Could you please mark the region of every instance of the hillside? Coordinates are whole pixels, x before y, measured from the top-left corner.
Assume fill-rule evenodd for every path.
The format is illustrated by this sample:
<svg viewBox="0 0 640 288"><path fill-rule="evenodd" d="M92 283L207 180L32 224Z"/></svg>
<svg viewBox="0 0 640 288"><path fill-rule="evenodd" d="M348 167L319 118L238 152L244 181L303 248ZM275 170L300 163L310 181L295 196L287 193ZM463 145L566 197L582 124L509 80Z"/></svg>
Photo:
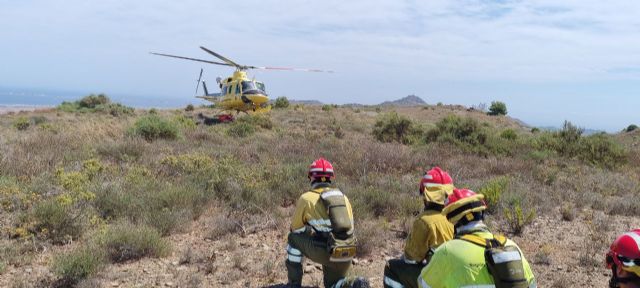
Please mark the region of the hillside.
<svg viewBox="0 0 640 288"><path fill-rule="evenodd" d="M381 103L380 105L383 106L392 106L409 107L413 107L427 104L424 100L419 97L415 95L411 95L392 101L386 101Z"/></svg>
<svg viewBox="0 0 640 288"><path fill-rule="evenodd" d="M355 272L367 276L375 287L381 287L385 259L399 256L412 219L421 208L415 188L424 170L436 164L451 172L457 187L467 187L491 196L488 224L518 242L532 266L540 287L606 287L609 271L603 267L604 253L615 236L633 227L640 227L640 149L638 133L578 137L579 142L567 144L551 132L536 133L507 117L495 117L456 106L330 108L303 105L258 116L240 116L236 123L208 126L194 124L198 113L210 114L211 110L127 110L121 107L79 112L52 110L0 115L0 287L53 287L74 284L79 287L283 287L287 280L284 265L286 235L295 200L307 188L306 169L311 160L323 155L336 166L337 184L353 202L359 249ZM305 267L304 285L320 286L323 272L309 262ZM599 155L590 154L583 147L594 144L602 148ZM411 123L398 135L393 123ZM164 133L151 132L155 121ZM562 154L559 147L571 148L572 154ZM88 264L78 269L77 262Z"/></svg>

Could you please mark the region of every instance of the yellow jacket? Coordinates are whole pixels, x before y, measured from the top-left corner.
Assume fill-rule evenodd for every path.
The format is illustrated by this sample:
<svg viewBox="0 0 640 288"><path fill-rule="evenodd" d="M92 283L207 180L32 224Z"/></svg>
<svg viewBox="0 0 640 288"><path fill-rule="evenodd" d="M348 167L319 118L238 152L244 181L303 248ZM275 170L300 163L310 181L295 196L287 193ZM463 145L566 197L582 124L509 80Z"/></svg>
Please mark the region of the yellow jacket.
<svg viewBox="0 0 640 288"><path fill-rule="evenodd" d="M412 264L416 264L426 260L428 252L430 248L435 248L447 241L453 239L454 233L454 227L440 211L434 210L426 210L421 213L415 221L405 244L404 259L406 263Z"/></svg>
<svg viewBox="0 0 640 288"><path fill-rule="evenodd" d="M485 248L461 239L454 239L443 244L437 249L426 267L422 270L421 274L418 278L418 282L421 288L448 288L471 287L495 287L493 279L487 268L484 254ZM523 256L522 257L525 275L530 288L537 287L534 276L529 264ZM487 239L494 238L491 233L484 231L476 231L471 234ZM517 246L513 241L507 240L506 246Z"/></svg>
<svg viewBox="0 0 640 288"><path fill-rule="evenodd" d="M315 188L302 194L298 200L290 228L293 233L304 233L306 226L310 226L317 232L331 232L331 223L327 209L320 198L321 193L343 193L336 188L324 186ZM345 200L348 211L348 216L353 224L353 216L351 204L345 195Z"/></svg>

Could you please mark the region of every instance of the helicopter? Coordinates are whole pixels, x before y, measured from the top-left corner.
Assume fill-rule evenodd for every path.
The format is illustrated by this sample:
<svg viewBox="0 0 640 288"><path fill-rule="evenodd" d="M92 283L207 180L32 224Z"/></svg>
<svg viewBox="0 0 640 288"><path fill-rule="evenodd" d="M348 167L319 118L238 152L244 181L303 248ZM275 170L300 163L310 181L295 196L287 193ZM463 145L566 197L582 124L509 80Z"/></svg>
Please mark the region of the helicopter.
<svg viewBox="0 0 640 288"><path fill-rule="evenodd" d="M200 45L201 49L224 62L219 62L167 54L151 52L150 54L218 65L234 67L235 71L231 76L223 79L219 77L216 80L220 89L220 93L209 93L207 86L205 81L201 81L202 77L203 69L201 69L196 88L196 95L201 82L205 94L197 97L211 102L224 111L236 111L236 115L242 112L265 112L270 110L269 98L266 92L264 83L248 77L246 71L251 69L270 70L283 70L313 72L323 72L334 73L330 70L310 69L279 67L264 67L248 65L241 65L221 55ZM218 118L223 122L234 119L232 115L219 115Z"/></svg>

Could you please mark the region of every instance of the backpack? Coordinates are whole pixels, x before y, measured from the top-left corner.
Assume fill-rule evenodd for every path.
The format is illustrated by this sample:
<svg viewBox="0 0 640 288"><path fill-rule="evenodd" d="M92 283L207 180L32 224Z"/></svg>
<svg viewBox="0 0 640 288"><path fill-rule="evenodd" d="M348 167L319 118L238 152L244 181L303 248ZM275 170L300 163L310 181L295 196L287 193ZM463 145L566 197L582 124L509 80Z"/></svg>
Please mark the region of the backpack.
<svg viewBox="0 0 640 288"><path fill-rule="evenodd" d="M512 245L506 246L507 239L499 234L492 239L486 239L472 234L468 234L458 238L485 248L484 258L489 272L493 279L496 288L525 288L529 287L525 274L524 269L521 252L517 247Z"/></svg>
<svg viewBox="0 0 640 288"><path fill-rule="evenodd" d="M346 196L340 190L328 188L319 195L323 203L327 210L331 224L332 231L328 234L327 245L330 255L330 262L345 262L350 261L355 257L356 251L356 239L353 233L353 224L349 216L348 208L346 204Z"/></svg>

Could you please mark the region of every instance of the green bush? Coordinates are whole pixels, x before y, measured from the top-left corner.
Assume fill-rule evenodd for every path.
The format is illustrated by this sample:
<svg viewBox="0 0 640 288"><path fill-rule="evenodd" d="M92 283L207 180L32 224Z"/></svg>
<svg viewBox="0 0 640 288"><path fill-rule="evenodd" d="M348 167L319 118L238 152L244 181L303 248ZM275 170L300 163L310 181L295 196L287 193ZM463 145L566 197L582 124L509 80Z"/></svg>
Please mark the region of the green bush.
<svg viewBox="0 0 640 288"><path fill-rule="evenodd" d="M426 142L441 142L454 144L475 152L481 152L487 150L487 142L489 135L485 128L477 121L471 117L463 118L454 115L449 115L436 123L436 127L428 131L426 135Z"/></svg>
<svg viewBox="0 0 640 288"><path fill-rule="evenodd" d="M154 229L146 226L140 226L127 223L111 226L108 230L99 240L100 245L105 248L106 256L113 262L121 262L138 259L145 257L166 257L170 252L170 243L160 237L160 233Z"/></svg>
<svg viewBox="0 0 640 288"><path fill-rule="evenodd" d="M396 142L404 144L412 144L418 142L419 136L422 132L422 129L409 119L399 115L395 112L394 112L380 116L376 122L373 130L373 134L376 139L381 142Z"/></svg>
<svg viewBox="0 0 640 288"><path fill-rule="evenodd" d="M27 130L30 126L31 124L29 119L25 117L17 117L13 122L12 126L16 129L22 131Z"/></svg>
<svg viewBox="0 0 640 288"><path fill-rule="evenodd" d="M505 129L500 133L500 137L507 140L515 140L518 138L518 134L512 129Z"/></svg>
<svg viewBox="0 0 640 288"><path fill-rule="evenodd" d="M87 108L91 109L95 108L99 105L103 105L108 104L111 102L109 98L104 94L94 95L96 94L92 94L82 98L82 99L78 101L78 104L80 108Z"/></svg>
<svg viewBox="0 0 640 288"><path fill-rule="evenodd" d="M81 211L70 205L63 203L57 199L51 198L41 202L34 206L30 212L22 222L32 222L33 224L32 231L41 237L50 239L54 243L64 243L79 238L83 232L86 219Z"/></svg>
<svg viewBox="0 0 640 288"><path fill-rule="evenodd" d="M525 227L531 223L535 218L536 214L534 209L528 208L523 209L520 198L515 198L511 200L509 205L505 208L504 213L504 217L510 230L512 234L518 235L522 233Z"/></svg>
<svg viewBox="0 0 640 288"><path fill-rule="evenodd" d="M35 124L33 125L38 125L46 123L49 120L44 116L33 116L32 118L31 116L31 121Z"/></svg>
<svg viewBox="0 0 640 288"><path fill-rule="evenodd" d="M539 133L540 131L540 129L536 127L532 127L534 128L531 128L530 132L534 134Z"/></svg>
<svg viewBox="0 0 640 288"><path fill-rule="evenodd" d="M72 287L81 280L93 275L101 269L106 263L105 255L103 250L92 245L88 245L86 246L81 246L67 253L56 255L53 260L52 267L53 272L58 276L63 287Z"/></svg>
<svg viewBox="0 0 640 288"><path fill-rule="evenodd" d="M234 137L238 137L242 138L250 136L254 134L255 130L254 126L246 122L244 122L236 121L235 123L230 126L227 130L227 135Z"/></svg>
<svg viewBox="0 0 640 288"><path fill-rule="evenodd" d="M282 97L278 97L275 101L275 105L274 105L276 109L284 109L289 107L290 105L290 104L287 98L283 96Z"/></svg>
<svg viewBox="0 0 640 288"><path fill-rule="evenodd" d="M130 131L135 135L141 136L148 141L151 141L159 139L177 139L179 134L177 125L174 122L168 121L156 115L148 115L139 118L134 124Z"/></svg>
<svg viewBox="0 0 640 288"><path fill-rule="evenodd" d="M323 110L321 111L330 111L334 109L335 107L334 105L328 104L324 104L321 109Z"/></svg>
<svg viewBox="0 0 640 288"><path fill-rule="evenodd" d="M184 129L195 129L197 125L195 121L191 118L184 115L177 115L173 117L172 121L176 123L179 126Z"/></svg>
<svg viewBox="0 0 640 288"><path fill-rule="evenodd" d="M109 104L104 104L96 106L94 109L95 112L103 112L111 115L115 117L118 117L128 115L133 115L135 110L131 107L126 106L119 103L107 103Z"/></svg>
<svg viewBox="0 0 640 288"><path fill-rule="evenodd" d="M496 211L498 207L503 194L506 192L509 184L509 178L505 176L491 179L481 187L478 191L479 193L484 195L488 206L488 210L491 214Z"/></svg>
<svg viewBox="0 0 640 288"><path fill-rule="evenodd" d="M638 129L638 126L634 124L629 125L626 129L623 130L626 132L630 132L634 131Z"/></svg>
<svg viewBox="0 0 640 288"><path fill-rule="evenodd" d="M273 123L271 120L271 118L265 115L257 114L253 114L255 115L248 115L244 117L239 118L236 122L243 123L247 123L255 127L259 127L265 129L271 130L273 127Z"/></svg>
<svg viewBox="0 0 640 288"><path fill-rule="evenodd" d="M184 110L188 112L196 110L195 109L195 108L193 104L188 104L185 108Z"/></svg>
<svg viewBox="0 0 640 288"><path fill-rule="evenodd" d="M507 115L507 108L505 103L503 102L498 101L494 101L491 104L490 108L489 106L489 112L486 113L489 115L495 116L502 115Z"/></svg>

